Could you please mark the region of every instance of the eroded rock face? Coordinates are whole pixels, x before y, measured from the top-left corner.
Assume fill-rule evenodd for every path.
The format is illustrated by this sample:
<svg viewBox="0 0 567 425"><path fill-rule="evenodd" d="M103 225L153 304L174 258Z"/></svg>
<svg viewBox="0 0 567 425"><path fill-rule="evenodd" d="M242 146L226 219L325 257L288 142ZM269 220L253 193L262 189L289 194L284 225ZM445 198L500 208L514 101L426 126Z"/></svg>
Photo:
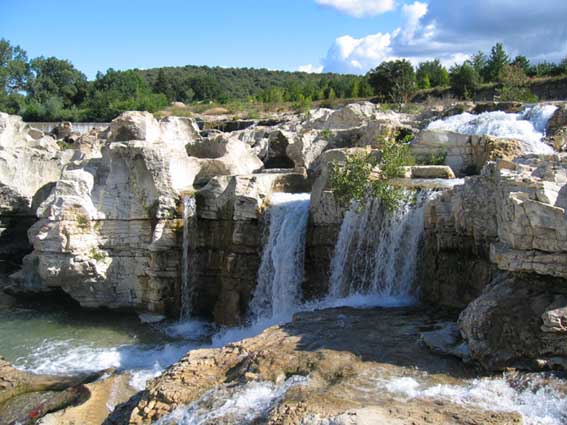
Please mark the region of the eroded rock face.
<svg viewBox="0 0 567 425"><path fill-rule="evenodd" d="M564 242L567 231L567 222L565 213L566 179L566 158L562 155L539 158L535 156L521 158L514 162L502 160L488 165L481 176L467 178L464 185L455 188L432 201L426 208L425 264L423 268L423 295L427 301L459 307L463 307L480 294L482 290L492 279L497 268L514 272L534 272L539 274L566 278L567 269L567 250Z"/></svg>
<svg viewBox="0 0 567 425"><path fill-rule="evenodd" d="M200 168L198 160L187 156L185 146L195 134L178 130L173 137L169 127L176 122L161 123L166 129L163 134L172 138L161 138L160 125L149 113L124 113L111 126L113 136L103 149L101 158L88 159L67 168L49 196L36 210L40 219L28 232L35 249L25 260L23 270L14 275L15 289L21 291L41 291L60 287L86 307L130 308L162 313L174 308L174 289L178 278L179 256L178 231L181 225L177 211L180 191L191 185ZM134 140L130 138L143 136L150 139ZM117 141L117 136L130 140Z"/></svg>
<svg viewBox="0 0 567 425"><path fill-rule="evenodd" d="M467 342L472 357L488 369L501 369L512 366L521 368L566 367L567 363L567 298L567 287L564 280L531 275L518 275L504 274L494 279L486 290L463 311L459 319L459 325L462 333Z"/></svg>
<svg viewBox="0 0 567 425"><path fill-rule="evenodd" d="M26 235L27 230L35 221L34 207L48 195L52 185L59 179L63 168L71 159L73 151L61 151L53 138L39 133L35 131L22 121L21 117L0 113L0 259L17 264L30 249Z"/></svg>
<svg viewBox="0 0 567 425"><path fill-rule="evenodd" d="M411 144L411 151L417 160L426 162L436 158L444 158L444 164L450 166L458 176L477 174L488 161L494 161L498 159L512 160L521 155L523 151L518 141L486 136L473 136L438 130L423 130Z"/></svg>

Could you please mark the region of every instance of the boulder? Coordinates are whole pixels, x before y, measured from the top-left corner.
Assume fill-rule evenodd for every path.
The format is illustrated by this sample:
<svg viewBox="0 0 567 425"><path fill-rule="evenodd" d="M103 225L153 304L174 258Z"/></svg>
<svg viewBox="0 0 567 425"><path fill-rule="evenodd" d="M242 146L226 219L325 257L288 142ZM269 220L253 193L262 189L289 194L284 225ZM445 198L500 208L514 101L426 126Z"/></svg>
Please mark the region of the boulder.
<svg viewBox="0 0 567 425"><path fill-rule="evenodd" d="M110 130L109 141L121 141L123 142L137 140L143 140L149 142L153 142L160 138L160 128L159 124L152 114L147 112L130 111L132 112L125 112L113 120L110 126Z"/></svg>
<svg viewBox="0 0 567 425"><path fill-rule="evenodd" d="M477 361L487 369L501 370L507 367L532 368L557 367L567 368L567 332L565 328L567 303L567 287L564 280L543 277L536 275L503 274L496 277L487 289L462 312L459 321L460 330L468 345L472 359Z"/></svg>
<svg viewBox="0 0 567 425"><path fill-rule="evenodd" d="M448 131L434 130L424 130L411 142L411 152L418 161L425 164L429 162L443 160L445 165L450 166L457 176L477 174L487 162L499 159L512 160L518 157L523 153L519 141L491 137L493 136L469 136Z"/></svg>

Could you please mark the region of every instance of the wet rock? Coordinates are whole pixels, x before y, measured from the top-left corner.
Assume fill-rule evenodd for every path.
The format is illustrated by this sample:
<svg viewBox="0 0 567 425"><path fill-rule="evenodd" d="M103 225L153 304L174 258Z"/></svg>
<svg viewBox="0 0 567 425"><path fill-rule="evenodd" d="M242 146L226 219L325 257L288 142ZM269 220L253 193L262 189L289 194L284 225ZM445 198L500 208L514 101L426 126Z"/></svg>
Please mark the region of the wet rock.
<svg viewBox="0 0 567 425"><path fill-rule="evenodd" d="M178 408L198 400L211 389L243 387L249 383L267 381L280 385L287 377L299 375L309 377L305 383L292 387L280 398L276 400L260 423L285 424L383 423L363 421L371 420L405 424L418 423L449 423L460 424L491 423L496 424L521 423L517 414L487 412L478 408L470 409L444 401L425 398L400 400L398 394L387 389L389 380L399 376L412 377L430 385L444 384L457 385L465 378L474 376L473 370L461 364L459 360L433 354L419 343L419 329L437 321L421 309L385 309L357 310L345 308L298 314L292 323L267 329L258 336L217 349L194 350L154 381L136 398L117 409L116 416L131 424L148 424ZM107 423L116 423L112 414ZM360 422L340 422L353 419ZM229 417L225 423L233 423ZM129 417L123 414L129 410Z"/></svg>
<svg viewBox="0 0 567 425"><path fill-rule="evenodd" d="M257 281L257 271L260 264L263 238L264 213L274 192L303 192L308 191L305 175L298 173L273 173L235 176L221 176L212 178L208 184L196 193L197 205L197 222L192 250L192 283L195 314L212 319L221 324L234 325L242 322Z"/></svg>

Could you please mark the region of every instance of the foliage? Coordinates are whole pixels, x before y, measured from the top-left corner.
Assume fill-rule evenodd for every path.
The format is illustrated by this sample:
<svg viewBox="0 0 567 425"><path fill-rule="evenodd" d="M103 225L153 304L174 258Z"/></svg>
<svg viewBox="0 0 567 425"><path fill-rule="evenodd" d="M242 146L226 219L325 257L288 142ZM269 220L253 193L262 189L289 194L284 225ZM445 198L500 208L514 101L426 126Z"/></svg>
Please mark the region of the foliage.
<svg viewBox="0 0 567 425"><path fill-rule="evenodd" d="M473 66L466 62L461 65L456 65L451 68L450 73L451 88L454 94L459 97L465 99L470 98L480 85L481 77Z"/></svg>
<svg viewBox="0 0 567 425"><path fill-rule="evenodd" d="M0 39L0 110L13 113L17 112L22 101L21 91L25 90L30 77L30 72L29 63L26 52L18 46L12 46L6 39Z"/></svg>
<svg viewBox="0 0 567 425"><path fill-rule="evenodd" d="M513 65L505 65L501 72L500 77L502 85L497 91L497 95L500 101L506 101L537 102L537 98L528 87L527 88L529 80L521 63Z"/></svg>
<svg viewBox="0 0 567 425"><path fill-rule="evenodd" d="M423 89L446 86L449 84L449 74L446 68L441 63L439 59L420 63L417 68L416 73L417 84L419 88Z"/></svg>
<svg viewBox="0 0 567 425"><path fill-rule="evenodd" d="M501 74L505 67L510 61L509 57L504 48L502 43L498 43L491 49L491 53L487 61L486 66L486 76L488 77L488 81L497 82L501 81Z"/></svg>
<svg viewBox="0 0 567 425"><path fill-rule="evenodd" d="M423 165L445 165L446 160L447 156L447 151L443 151L436 153L432 153L427 159L418 161L418 164Z"/></svg>
<svg viewBox="0 0 567 425"><path fill-rule="evenodd" d="M406 60L397 60L384 62L368 73L368 81L382 101L399 104L407 102L416 89L416 77L414 69L410 62Z"/></svg>
<svg viewBox="0 0 567 425"><path fill-rule="evenodd" d="M480 51L475 54L467 61L465 63L469 64L472 67L479 77L479 82L488 81L489 79L486 74L488 59L485 53Z"/></svg>
<svg viewBox="0 0 567 425"><path fill-rule="evenodd" d="M96 121L107 121L112 119L121 113L128 110L138 110L154 112L164 108L168 103L166 96L162 94L156 94L152 92L148 84L137 72L132 70L126 71L117 71L110 69L104 74L98 73L96 79L91 85L86 104L88 111L86 119Z"/></svg>
<svg viewBox="0 0 567 425"><path fill-rule="evenodd" d="M63 107L69 107L80 104L86 97L88 83L85 75L79 71L67 60L61 60L54 57L45 58L39 57L34 59L30 62L30 66L32 75L27 88L28 96L40 103L45 103L49 99L57 97L63 103Z"/></svg>
<svg viewBox="0 0 567 425"><path fill-rule="evenodd" d="M329 164L330 176L330 185L337 200L341 205L346 206L353 200L362 206L368 197L374 197L380 199L385 207L390 211L395 210L406 198L406 191L392 184L391 179L404 176L404 167L414 163L409 151L409 145L397 142L394 138L383 138L379 145L379 154L368 152L361 152L346 156L345 162L333 162Z"/></svg>

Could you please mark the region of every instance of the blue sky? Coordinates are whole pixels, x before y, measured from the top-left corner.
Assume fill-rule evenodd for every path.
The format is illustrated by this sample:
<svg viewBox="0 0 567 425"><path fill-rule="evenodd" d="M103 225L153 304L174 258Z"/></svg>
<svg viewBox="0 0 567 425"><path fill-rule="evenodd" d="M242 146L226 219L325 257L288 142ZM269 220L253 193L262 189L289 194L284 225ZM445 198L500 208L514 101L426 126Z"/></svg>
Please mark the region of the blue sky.
<svg viewBox="0 0 567 425"><path fill-rule="evenodd" d="M486 50L497 41L504 41L511 53L523 53L536 60L558 60L567 54L567 0L539 0L535 11L533 0L438 0L409 1L395 0L189 0L113 0L88 1L80 0L0 0L0 36L22 46L30 56L51 55L68 59L91 78L100 70L182 65L242 66L289 70L304 69L363 73L383 60L399 57L409 57L413 62L438 57L448 64L462 60L479 49Z"/></svg>

